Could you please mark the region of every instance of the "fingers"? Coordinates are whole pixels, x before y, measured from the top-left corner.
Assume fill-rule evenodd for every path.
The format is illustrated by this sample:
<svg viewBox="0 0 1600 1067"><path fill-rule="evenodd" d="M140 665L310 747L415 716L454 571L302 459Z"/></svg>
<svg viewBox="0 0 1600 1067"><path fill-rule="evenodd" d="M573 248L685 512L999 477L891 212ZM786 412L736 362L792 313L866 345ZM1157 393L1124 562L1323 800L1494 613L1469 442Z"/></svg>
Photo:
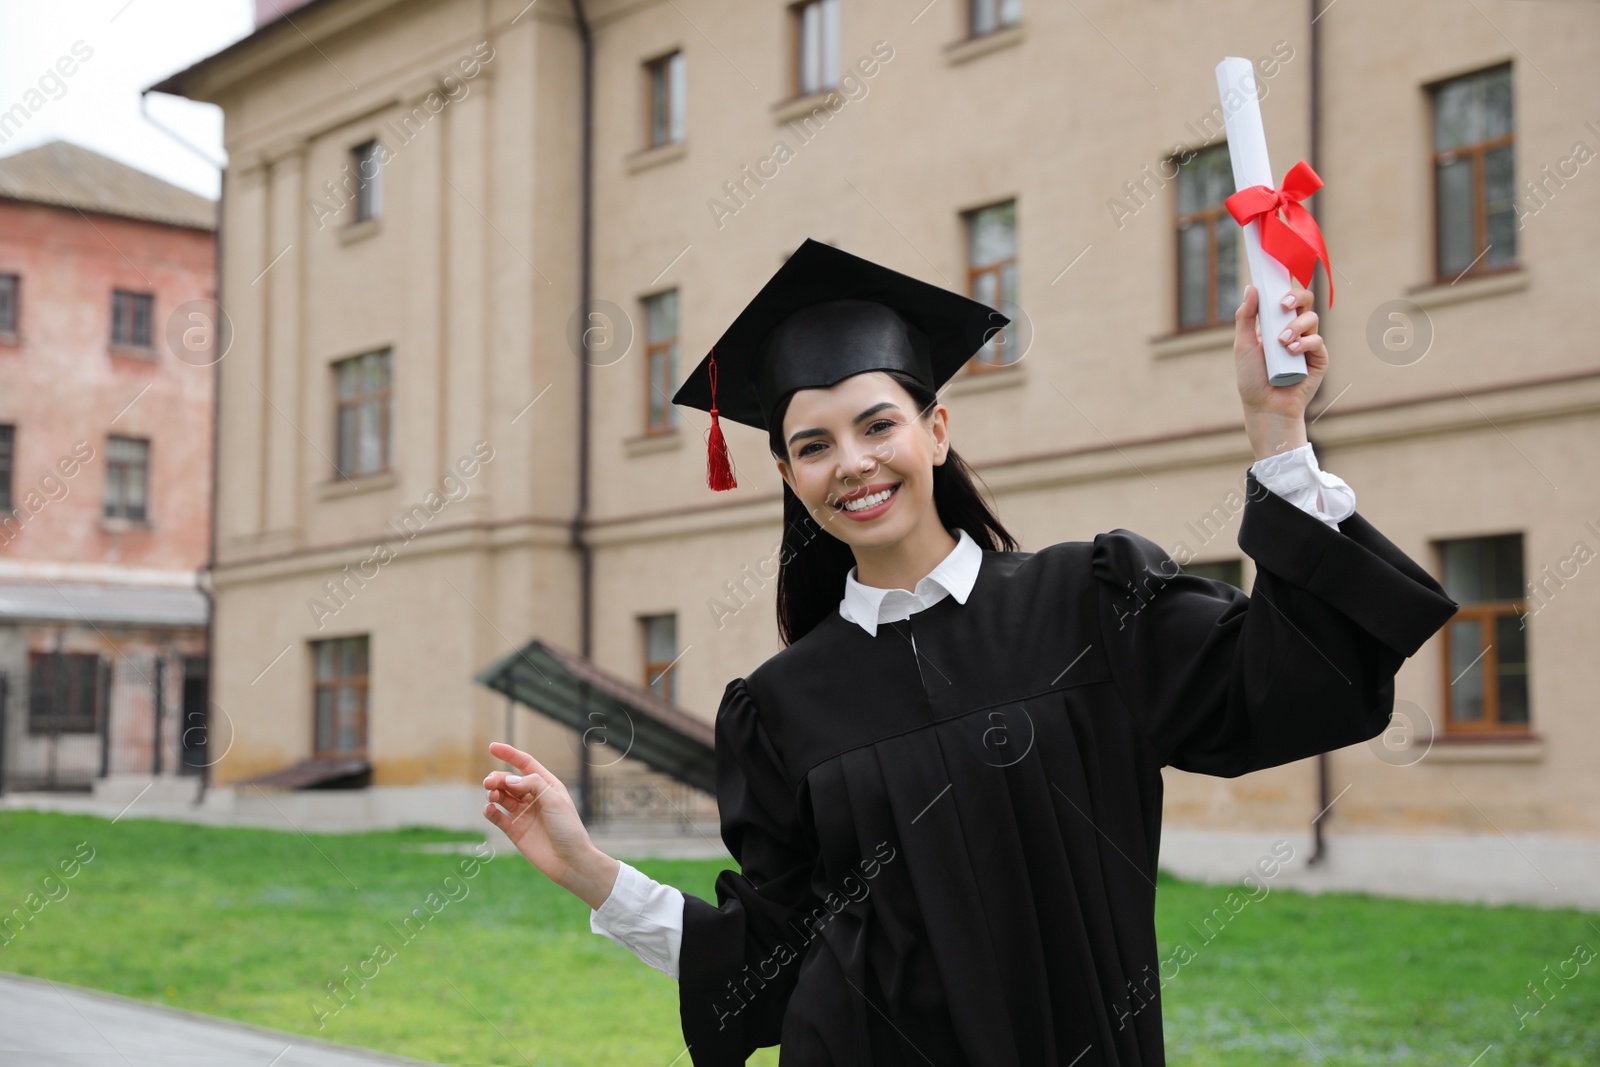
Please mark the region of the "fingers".
<svg viewBox="0 0 1600 1067"><path fill-rule="evenodd" d="M1255 326L1255 319L1258 307L1258 297L1256 288L1252 285L1246 285L1244 296L1235 314L1235 351L1242 352L1249 350L1257 341L1258 332Z"/></svg>
<svg viewBox="0 0 1600 1067"><path fill-rule="evenodd" d="M1313 333L1302 336L1287 346L1293 352L1311 357L1325 355L1325 347L1322 337L1318 334Z"/></svg>
<svg viewBox="0 0 1600 1067"><path fill-rule="evenodd" d="M1294 285L1289 290L1282 298L1282 307L1286 310L1302 311L1313 306L1315 298L1313 294L1307 289Z"/></svg>
<svg viewBox="0 0 1600 1067"><path fill-rule="evenodd" d="M536 801L549 790L555 787L541 775L533 774L520 776L502 771L495 771L486 776L483 783L493 799L503 796L507 798L503 803L513 802L521 804Z"/></svg>
<svg viewBox="0 0 1600 1067"><path fill-rule="evenodd" d="M513 818L492 803L485 806L483 814L486 819L509 836Z"/></svg>
<svg viewBox="0 0 1600 1067"><path fill-rule="evenodd" d="M1315 331L1318 324L1318 318L1315 312L1306 312L1293 319L1278 336L1278 340L1288 347L1290 351L1300 352L1305 338L1316 335Z"/></svg>
<svg viewBox="0 0 1600 1067"><path fill-rule="evenodd" d="M528 776L514 782L509 780L511 776L496 782L485 782L489 800L506 805L528 805L539 801L552 787L537 776Z"/></svg>
<svg viewBox="0 0 1600 1067"><path fill-rule="evenodd" d="M536 773L552 784L558 784L558 779L530 754L505 743L499 742L492 742L489 747L491 754L498 758L515 766L523 774Z"/></svg>

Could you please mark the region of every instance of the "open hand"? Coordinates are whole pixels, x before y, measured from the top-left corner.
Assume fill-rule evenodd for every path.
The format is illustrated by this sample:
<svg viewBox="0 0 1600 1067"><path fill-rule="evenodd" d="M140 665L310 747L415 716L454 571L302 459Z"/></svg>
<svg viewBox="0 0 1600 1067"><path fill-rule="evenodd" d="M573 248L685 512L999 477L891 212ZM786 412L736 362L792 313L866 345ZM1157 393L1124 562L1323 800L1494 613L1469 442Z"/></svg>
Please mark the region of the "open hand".
<svg viewBox="0 0 1600 1067"><path fill-rule="evenodd" d="M1317 332L1318 316L1311 308L1315 299L1309 290L1295 286L1288 292L1299 312L1289 325L1292 335L1288 343L1275 336L1270 342L1305 357L1307 377L1293 386L1273 387L1267 379L1263 341L1256 321L1259 295L1254 285L1248 285L1235 315L1236 330L1234 347L1237 385L1244 410L1246 429L1257 459L1306 444L1304 411L1321 382L1328 365L1328 355L1322 336Z"/></svg>

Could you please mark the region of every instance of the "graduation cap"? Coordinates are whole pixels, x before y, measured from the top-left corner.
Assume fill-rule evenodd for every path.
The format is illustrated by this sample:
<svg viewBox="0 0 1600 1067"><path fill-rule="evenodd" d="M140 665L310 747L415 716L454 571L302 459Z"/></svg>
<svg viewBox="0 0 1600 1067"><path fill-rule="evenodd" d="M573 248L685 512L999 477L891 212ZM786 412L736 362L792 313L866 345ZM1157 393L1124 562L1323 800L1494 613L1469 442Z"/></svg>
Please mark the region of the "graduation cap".
<svg viewBox="0 0 1600 1067"><path fill-rule="evenodd" d="M736 487L718 417L765 430L777 403L797 388L826 388L851 375L876 369L907 372L937 391L1010 318L982 303L808 238L762 287L673 396L672 403L709 411L708 484L717 491Z"/></svg>

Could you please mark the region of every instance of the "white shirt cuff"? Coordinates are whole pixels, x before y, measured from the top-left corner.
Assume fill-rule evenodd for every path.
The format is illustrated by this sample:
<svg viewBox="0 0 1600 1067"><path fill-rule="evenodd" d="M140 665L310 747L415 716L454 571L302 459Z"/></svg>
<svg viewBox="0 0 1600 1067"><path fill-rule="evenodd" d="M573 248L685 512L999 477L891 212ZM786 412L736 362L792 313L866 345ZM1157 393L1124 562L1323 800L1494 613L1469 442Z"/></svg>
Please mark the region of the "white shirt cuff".
<svg viewBox="0 0 1600 1067"><path fill-rule="evenodd" d="M1320 470L1310 442L1300 447L1258 460L1250 468L1262 485L1301 509L1317 517L1335 530L1339 529L1338 522L1349 517L1356 509L1355 493L1339 476Z"/></svg>
<svg viewBox="0 0 1600 1067"><path fill-rule="evenodd" d="M590 929L627 948L645 963L675 979L679 976L679 954L681 947L683 900L682 893L674 887L662 884L625 862L619 861L620 867L611 893L599 908L591 910Z"/></svg>

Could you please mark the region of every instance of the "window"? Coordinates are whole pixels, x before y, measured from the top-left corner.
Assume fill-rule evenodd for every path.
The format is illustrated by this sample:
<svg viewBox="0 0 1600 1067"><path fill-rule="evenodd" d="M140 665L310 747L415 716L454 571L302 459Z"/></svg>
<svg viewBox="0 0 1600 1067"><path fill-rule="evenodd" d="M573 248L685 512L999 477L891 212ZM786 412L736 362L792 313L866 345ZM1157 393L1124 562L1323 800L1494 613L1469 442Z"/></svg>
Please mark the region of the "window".
<svg viewBox="0 0 1600 1067"><path fill-rule="evenodd" d="M150 294L144 294L118 290L113 293L112 344L121 347L151 348L151 325L153 298Z"/></svg>
<svg viewBox="0 0 1600 1067"><path fill-rule="evenodd" d="M1220 144L1196 151L1190 160L1178 166L1176 209L1176 250L1179 329L1209 327L1232 322L1233 313L1243 296L1240 282L1241 230L1223 203L1235 191L1227 144Z"/></svg>
<svg viewBox="0 0 1600 1067"><path fill-rule="evenodd" d="M1017 261L1016 202L1012 200L966 213L968 294L974 299L1003 312L1017 303ZM990 337L966 365L970 373L1015 364L1020 355L1013 354L1009 336L1004 328Z"/></svg>
<svg viewBox="0 0 1600 1067"><path fill-rule="evenodd" d="M676 618L675 613L643 617L645 656L644 672L645 686L659 697L669 702L676 702L677 692L675 672L671 670L678 655L676 635Z"/></svg>
<svg viewBox="0 0 1600 1067"><path fill-rule="evenodd" d="M649 148L684 140L685 84L685 56L679 51L646 63L647 104L648 126L646 143Z"/></svg>
<svg viewBox="0 0 1600 1067"><path fill-rule="evenodd" d="M1507 65L1437 84L1432 87L1436 275L1452 280L1466 273L1482 273L1516 264L1516 232L1511 67Z"/></svg>
<svg viewBox="0 0 1600 1067"><path fill-rule="evenodd" d="M1525 611L1521 534L1444 541L1439 544L1445 589L1461 606L1444 631L1446 734L1526 732L1529 727L1527 636L1522 617Z"/></svg>
<svg viewBox="0 0 1600 1067"><path fill-rule="evenodd" d="M92 734L97 732L106 706L105 697L109 682L108 671L102 671L102 657L93 653L31 652L29 658L29 699L28 732L35 735L65 733Z"/></svg>
<svg viewBox="0 0 1600 1067"><path fill-rule="evenodd" d="M1182 570L1186 573L1227 583L1243 590L1243 580L1242 559L1229 559L1216 561L1192 562L1182 566Z"/></svg>
<svg viewBox="0 0 1600 1067"><path fill-rule="evenodd" d="M791 7L794 47L793 58L795 95L804 96L830 89L836 85L839 77L838 24L838 0L809 0Z"/></svg>
<svg viewBox="0 0 1600 1067"><path fill-rule="evenodd" d="M979 36L1016 25L1020 21L1021 9L1021 0L969 0L969 16L968 29L971 36Z"/></svg>
<svg viewBox="0 0 1600 1067"><path fill-rule="evenodd" d="M676 409L669 400L675 388L678 348L678 292L671 290L645 299L646 325L646 434L669 432L677 427Z"/></svg>
<svg viewBox="0 0 1600 1067"><path fill-rule="evenodd" d="M14 425L0 425L0 512L10 512L14 506L13 501L14 442L15 430Z"/></svg>
<svg viewBox="0 0 1600 1067"><path fill-rule="evenodd" d="M19 310L20 278L16 274L0 274L0 335L14 335L18 332Z"/></svg>
<svg viewBox="0 0 1600 1067"><path fill-rule="evenodd" d="M360 635L312 642L314 666L314 722L313 755L319 757L362 755L366 754L369 677L368 636Z"/></svg>
<svg viewBox="0 0 1600 1067"><path fill-rule="evenodd" d="M351 150L351 162L355 175L355 205L354 222L361 222L378 217L381 210L381 195L380 170L381 162L379 141L371 140L358 145Z"/></svg>
<svg viewBox="0 0 1600 1067"><path fill-rule="evenodd" d="M342 360L333 364L336 382L337 409L336 414L336 473L342 476L366 475L388 470L390 463L391 387L391 354L388 349Z"/></svg>
<svg viewBox="0 0 1600 1067"><path fill-rule="evenodd" d="M148 521L149 441L145 439L112 435L107 440L104 516L142 522Z"/></svg>

